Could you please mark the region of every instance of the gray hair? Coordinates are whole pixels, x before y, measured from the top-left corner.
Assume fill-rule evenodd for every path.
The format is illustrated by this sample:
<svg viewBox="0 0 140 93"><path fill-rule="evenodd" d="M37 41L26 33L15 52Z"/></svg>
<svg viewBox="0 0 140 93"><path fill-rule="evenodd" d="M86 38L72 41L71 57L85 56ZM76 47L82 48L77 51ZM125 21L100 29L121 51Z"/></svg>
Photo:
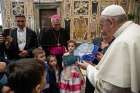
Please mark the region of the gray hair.
<svg viewBox="0 0 140 93"><path fill-rule="evenodd" d="M113 18L118 22L116 23L121 24L127 21L128 19L127 15L124 14L124 15L113 16Z"/></svg>
<svg viewBox="0 0 140 93"><path fill-rule="evenodd" d="M108 21L109 22L110 22L109 18L115 19L114 20L118 23L116 24L121 24L127 21L128 19L127 15L124 14L124 15L111 16L102 16L101 18L102 22Z"/></svg>

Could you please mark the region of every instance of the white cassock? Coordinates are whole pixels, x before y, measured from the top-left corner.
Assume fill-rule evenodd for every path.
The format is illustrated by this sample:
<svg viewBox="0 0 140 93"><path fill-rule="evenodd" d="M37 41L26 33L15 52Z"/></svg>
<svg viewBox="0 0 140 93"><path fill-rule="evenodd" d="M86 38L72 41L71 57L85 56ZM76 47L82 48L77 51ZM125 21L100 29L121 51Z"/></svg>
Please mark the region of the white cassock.
<svg viewBox="0 0 140 93"><path fill-rule="evenodd" d="M116 38L112 43L106 52L104 56L97 66L96 67L92 67L90 64L87 68L87 75L90 81L95 87L95 93L140 93L140 26L130 21L128 21L122 25L116 32L114 35L115 39Z"/></svg>

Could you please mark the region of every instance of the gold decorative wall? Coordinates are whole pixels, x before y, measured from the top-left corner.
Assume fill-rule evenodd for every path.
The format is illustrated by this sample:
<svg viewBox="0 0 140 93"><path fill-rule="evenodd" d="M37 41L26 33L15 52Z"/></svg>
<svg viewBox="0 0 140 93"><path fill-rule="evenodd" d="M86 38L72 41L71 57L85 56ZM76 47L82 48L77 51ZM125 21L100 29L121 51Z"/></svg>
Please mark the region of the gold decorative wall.
<svg viewBox="0 0 140 93"><path fill-rule="evenodd" d="M136 0L136 2L134 4L135 7L134 8L133 14L134 20L136 23L140 24L140 0Z"/></svg>
<svg viewBox="0 0 140 93"><path fill-rule="evenodd" d="M3 28L8 28L12 25L12 21L11 23L12 20L11 15L12 14L10 8L11 10L11 2L8 1L10 0L3 0L2 3L3 3L2 10L2 14L3 24Z"/></svg>
<svg viewBox="0 0 140 93"><path fill-rule="evenodd" d="M19 14L24 14L26 16L27 22L26 21L27 25L27 26L32 27L30 28L34 29L34 19L33 4L33 0L3 0L3 3L2 10L3 8L2 12L3 24L3 28L9 28L14 27L16 26L15 21L15 16Z"/></svg>
<svg viewBox="0 0 140 93"><path fill-rule="evenodd" d="M72 40L73 39L79 42L89 41L94 37L93 34L94 33L98 33L96 32L97 27L96 23L95 23L97 19L98 11L99 10L98 7L98 1L96 0L64 0L64 16L66 19L71 21L70 26L70 34L71 32L70 36ZM94 7L94 10L92 10L92 7Z"/></svg>
<svg viewBox="0 0 140 93"><path fill-rule="evenodd" d="M99 16L102 10L107 6L111 4L117 4L122 5L128 14L137 15L140 15L139 13L140 8L140 4L138 4L136 3L140 1L138 0L63 0L63 3L62 0L22 0L1 0L3 4L2 5L3 28L8 28L17 26L16 25L14 19L15 21L15 15L18 14L23 14L26 16L27 20L27 26L28 26L34 30L39 29L39 21L40 23L39 16L39 10L38 5L40 8L42 4L42 7L41 9L51 9L51 7L58 6L57 11L57 13L61 15L63 20L70 21L70 35L71 39L74 39L79 42L91 41L94 38L100 36L99 21ZM139 23L140 23L139 18L140 20L140 16L136 16L134 20ZM59 1L59 4L55 4L55 2L57 2ZM41 4L37 3L40 1L41 3Z"/></svg>
<svg viewBox="0 0 140 93"><path fill-rule="evenodd" d="M64 2L64 18L67 18L65 19L70 20L70 27L71 39L73 39L79 42L91 41L94 38L100 36L99 21L99 16L102 10L107 6L111 4L117 4L122 5L128 14L132 12L133 10L134 4L133 0L63 0Z"/></svg>

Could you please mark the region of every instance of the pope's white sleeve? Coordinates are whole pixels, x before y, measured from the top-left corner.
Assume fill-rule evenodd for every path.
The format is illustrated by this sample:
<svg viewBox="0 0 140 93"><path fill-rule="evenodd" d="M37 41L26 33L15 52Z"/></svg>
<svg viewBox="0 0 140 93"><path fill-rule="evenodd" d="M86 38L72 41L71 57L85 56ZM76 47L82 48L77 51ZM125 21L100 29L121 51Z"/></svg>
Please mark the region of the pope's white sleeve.
<svg viewBox="0 0 140 93"><path fill-rule="evenodd" d="M88 74L86 74L89 80L94 87L95 87L97 78L96 78L98 71L94 66L90 65L88 65L86 72Z"/></svg>

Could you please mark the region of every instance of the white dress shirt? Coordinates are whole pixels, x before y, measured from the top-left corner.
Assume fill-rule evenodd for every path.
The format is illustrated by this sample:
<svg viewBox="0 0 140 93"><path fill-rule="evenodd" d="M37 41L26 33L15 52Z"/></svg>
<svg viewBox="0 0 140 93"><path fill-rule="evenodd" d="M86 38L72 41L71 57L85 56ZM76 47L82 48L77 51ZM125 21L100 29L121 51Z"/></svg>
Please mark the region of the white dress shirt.
<svg viewBox="0 0 140 93"><path fill-rule="evenodd" d="M26 28L22 29L19 29L18 27L17 32L17 36L18 46L20 50L24 50L24 48L26 44Z"/></svg>

